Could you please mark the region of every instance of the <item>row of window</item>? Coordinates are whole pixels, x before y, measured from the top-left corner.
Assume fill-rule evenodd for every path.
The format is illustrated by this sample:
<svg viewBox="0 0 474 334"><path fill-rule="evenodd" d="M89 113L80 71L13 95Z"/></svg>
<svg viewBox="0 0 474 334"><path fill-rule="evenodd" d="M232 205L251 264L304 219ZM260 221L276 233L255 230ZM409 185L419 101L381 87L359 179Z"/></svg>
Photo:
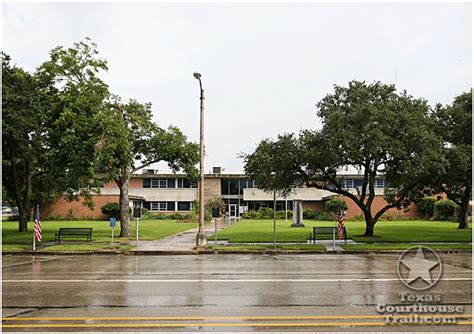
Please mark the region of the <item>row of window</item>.
<svg viewBox="0 0 474 334"><path fill-rule="evenodd" d="M340 179L339 184L344 188L351 188L362 187L363 185L363 180L361 179ZM384 188L388 185L385 179L375 179L374 183L374 187L377 188Z"/></svg>
<svg viewBox="0 0 474 334"><path fill-rule="evenodd" d="M192 202L184 202L164 201L154 201L150 202L145 202L143 203L143 207L150 211L191 211L192 209Z"/></svg>
<svg viewBox="0 0 474 334"><path fill-rule="evenodd" d="M254 180L240 179L221 179L221 194L224 195L242 195L243 193L243 189L250 188L257 188L257 184Z"/></svg>
<svg viewBox="0 0 474 334"><path fill-rule="evenodd" d="M174 179L176 178L162 178L158 179L143 179L143 188L197 188L197 184L192 184L186 179L180 178Z"/></svg>

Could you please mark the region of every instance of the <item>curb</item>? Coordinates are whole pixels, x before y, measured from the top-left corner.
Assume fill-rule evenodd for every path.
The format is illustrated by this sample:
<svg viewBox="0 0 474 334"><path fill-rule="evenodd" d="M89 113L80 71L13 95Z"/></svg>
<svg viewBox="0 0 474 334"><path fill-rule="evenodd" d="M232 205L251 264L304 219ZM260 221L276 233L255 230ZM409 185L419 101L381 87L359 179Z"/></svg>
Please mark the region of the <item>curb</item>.
<svg viewBox="0 0 474 334"><path fill-rule="evenodd" d="M363 255L384 254L401 254L406 250L357 250L340 252L311 250L274 250L270 249L266 250L212 250L193 251L132 251L79 251L43 252L24 251L20 252L2 252L2 255L84 255L164 255L188 255L231 254L253 254L272 255L276 254L285 255L310 254L328 255L341 254L359 254ZM443 254L472 254L472 250L460 249L441 249L436 252Z"/></svg>

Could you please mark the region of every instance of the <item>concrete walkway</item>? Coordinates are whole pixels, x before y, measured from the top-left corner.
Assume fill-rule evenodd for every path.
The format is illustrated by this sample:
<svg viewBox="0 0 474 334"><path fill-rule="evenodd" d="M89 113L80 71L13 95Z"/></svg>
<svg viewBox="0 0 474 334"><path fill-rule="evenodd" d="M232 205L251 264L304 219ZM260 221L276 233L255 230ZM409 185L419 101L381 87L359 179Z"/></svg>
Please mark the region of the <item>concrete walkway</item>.
<svg viewBox="0 0 474 334"><path fill-rule="evenodd" d="M133 251L188 251L192 250L195 245L196 241L196 236L198 232L198 227L192 229L181 232L158 240L152 241L139 241L138 246ZM207 224L204 226L204 230L208 237L215 234L215 227L214 222L211 224ZM221 230L228 226L224 224L224 219L219 219L217 225L217 231ZM208 245L214 245L214 239L208 241ZM227 242L217 242L224 244Z"/></svg>

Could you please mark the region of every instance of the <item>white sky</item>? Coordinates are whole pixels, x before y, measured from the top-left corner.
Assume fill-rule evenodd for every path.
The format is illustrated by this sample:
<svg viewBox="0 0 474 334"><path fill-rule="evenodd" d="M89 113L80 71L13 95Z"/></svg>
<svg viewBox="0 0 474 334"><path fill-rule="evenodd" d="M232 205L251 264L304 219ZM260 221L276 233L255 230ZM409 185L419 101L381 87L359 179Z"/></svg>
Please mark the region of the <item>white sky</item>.
<svg viewBox="0 0 474 334"><path fill-rule="evenodd" d="M250 153L262 138L273 137L282 132L296 132L303 128L319 128L320 123L316 115L315 103L331 91L333 84L345 85L351 79L396 83L398 90L406 89L413 96L426 98L431 103L450 103L453 97L470 88L472 68L472 12L470 3L401 3L389 4L367 3L326 4L322 3L274 4L186 3L177 4L157 3L137 4L117 3L3 3L3 49L18 66L33 70L47 59L49 50L58 45L69 46L87 36L98 44L101 57L108 60L109 72L104 78L115 94L153 104L154 118L161 126L176 125L195 143L199 138L199 86L191 73L201 71L206 96L205 111L206 173L214 166L223 166L226 172L242 172L242 161L236 157L240 151Z"/></svg>

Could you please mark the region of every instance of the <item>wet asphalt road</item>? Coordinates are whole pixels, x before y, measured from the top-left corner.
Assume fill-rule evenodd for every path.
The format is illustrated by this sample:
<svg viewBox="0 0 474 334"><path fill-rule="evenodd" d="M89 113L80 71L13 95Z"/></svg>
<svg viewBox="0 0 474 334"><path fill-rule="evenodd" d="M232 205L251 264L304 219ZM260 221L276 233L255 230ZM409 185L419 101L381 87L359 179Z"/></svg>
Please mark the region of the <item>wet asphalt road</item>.
<svg viewBox="0 0 474 334"><path fill-rule="evenodd" d="M460 305L465 311L457 317L457 325L387 325L375 308L378 303L391 304L408 304L400 301L399 292L413 293L398 280L396 270L398 254L251 255L139 256L102 255L80 256L3 256L3 283L2 287L3 331L193 331L444 331L471 331L472 279L471 255L467 253L454 254L440 252L444 270L442 280L425 294L441 295L441 305Z"/></svg>

